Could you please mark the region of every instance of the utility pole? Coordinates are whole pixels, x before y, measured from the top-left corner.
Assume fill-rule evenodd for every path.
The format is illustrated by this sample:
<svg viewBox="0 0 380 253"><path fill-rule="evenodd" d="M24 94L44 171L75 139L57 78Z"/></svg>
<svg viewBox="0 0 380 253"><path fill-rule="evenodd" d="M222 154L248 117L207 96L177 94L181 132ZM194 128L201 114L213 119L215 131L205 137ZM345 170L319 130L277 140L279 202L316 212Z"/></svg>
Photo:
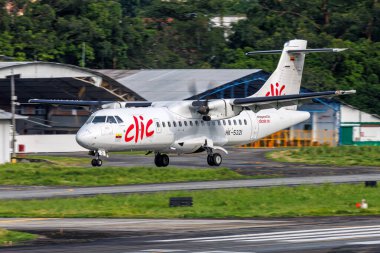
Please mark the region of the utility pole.
<svg viewBox="0 0 380 253"><path fill-rule="evenodd" d="M16 131L15 109L16 101L17 101L17 97L15 94L15 80L14 71L12 67L11 72L11 104L12 122L12 139L11 143L12 151L11 161L12 163L16 163L16 141L15 137Z"/></svg>

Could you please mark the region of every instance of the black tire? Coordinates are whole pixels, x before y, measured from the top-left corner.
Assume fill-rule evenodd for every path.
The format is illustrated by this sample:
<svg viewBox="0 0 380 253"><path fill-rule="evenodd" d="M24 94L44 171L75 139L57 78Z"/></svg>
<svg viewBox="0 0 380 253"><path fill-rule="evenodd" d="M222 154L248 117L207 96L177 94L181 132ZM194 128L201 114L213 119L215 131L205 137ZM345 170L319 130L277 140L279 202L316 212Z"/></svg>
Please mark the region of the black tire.
<svg viewBox="0 0 380 253"><path fill-rule="evenodd" d="M102 166L103 163L101 159L97 159L99 160L96 160L97 164L98 167Z"/></svg>
<svg viewBox="0 0 380 253"><path fill-rule="evenodd" d="M155 157L154 162L157 167L161 167L163 166L163 162L162 159L163 161L161 154L157 154Z"/></svg>
<svg viewBox="0 0 380 253"><path fill-rule="evenodd" d="M94 167L99 166L97 164L97 160L96 159L92 159L91 161L91 165Z"/></svg>
<svg viewBox="0 0 380 253"><path fill-rule="evenodd" d="M220 166L222 162L222 156L218 153L214 153L213 156L213 160L214 166Z"/></svg>
<svg viewBox="0 0 380 253"><path fill-rule="evenodd" d="M214 159L212 155L208 155L207 158L207 162L209 166L214 166Z"/></svg>
<svg viewBox="0 0 380 253"><path fill-rule="evenodd" d="M169 160L170 162L168 155L164 154L162 155L161 156L161 166L163 167L167 167L169 164Z"/></svg>

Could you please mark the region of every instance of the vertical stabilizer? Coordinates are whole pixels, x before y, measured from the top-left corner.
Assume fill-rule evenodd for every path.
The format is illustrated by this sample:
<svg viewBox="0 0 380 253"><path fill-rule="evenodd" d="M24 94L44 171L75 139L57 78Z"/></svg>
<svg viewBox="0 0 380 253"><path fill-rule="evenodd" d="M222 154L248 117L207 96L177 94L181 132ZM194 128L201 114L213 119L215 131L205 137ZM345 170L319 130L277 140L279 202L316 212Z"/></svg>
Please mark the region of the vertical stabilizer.
<svg viewBox="0 0 380 253"><path fill-rule="evenodd" d="M251 96L252 97L279 96L284 95L299 94L304 63L305 55L302 51L306 49L307 44L307 40L290 40L284 45L279 62L276 69L258 92ZM250 54L277 53L280 52L275 50L276 51L261 51L249 53Z"/></svg>

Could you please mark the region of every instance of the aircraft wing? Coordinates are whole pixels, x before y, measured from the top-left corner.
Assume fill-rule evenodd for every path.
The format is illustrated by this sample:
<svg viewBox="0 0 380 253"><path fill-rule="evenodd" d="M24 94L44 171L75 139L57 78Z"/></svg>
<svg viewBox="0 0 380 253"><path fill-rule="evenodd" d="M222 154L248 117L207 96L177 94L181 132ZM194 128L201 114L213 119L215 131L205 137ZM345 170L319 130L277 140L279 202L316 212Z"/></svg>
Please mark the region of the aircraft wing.
<svg viewBox="0 0 380 253"><path fill-rule="evenodd" d="M299 105L299 104L308 102L316 98L323 98L356 93L356 90L351 90L347 91L339 90L340 91L335 91L315 92L298 94L288 95L275 96L261 97L256 97L238 98L231 101L231 104L235 106L249 107L251 110L258 111L264 109L285 107L286 106Z"/></svg>
<svg viewBox="0 0 380 253"><path fill-rule="evenodd" d="M81 106L99 107L106 108L111 107L116 104L119 105L116 107L146 107L151 106L152 102L142 101L132 101L126 102L110 101L80 100L70 100L48 99L31 99L27 102L32 103L41 104L60 105Z"/></svg>

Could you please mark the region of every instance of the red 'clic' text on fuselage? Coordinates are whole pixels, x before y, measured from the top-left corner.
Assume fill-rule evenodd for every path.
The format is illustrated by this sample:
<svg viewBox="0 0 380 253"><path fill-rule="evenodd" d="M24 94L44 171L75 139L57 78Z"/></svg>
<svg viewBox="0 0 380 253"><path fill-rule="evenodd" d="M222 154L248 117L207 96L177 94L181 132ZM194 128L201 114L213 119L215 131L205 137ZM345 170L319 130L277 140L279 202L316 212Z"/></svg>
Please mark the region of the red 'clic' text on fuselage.
<svg viewBox="0 0 380 253"><path fill-rule="evenodd" d="M141 116L137 117L133 115L134 123L129 126L126 132L125 137L125 142L129 142L133 140L136 144L139 140L143 140L145 136L146 137L150 137L154 134L154 130L150 130L151 127L153 123L153 119L149 119L144 125L144 118Z"/></svg>

